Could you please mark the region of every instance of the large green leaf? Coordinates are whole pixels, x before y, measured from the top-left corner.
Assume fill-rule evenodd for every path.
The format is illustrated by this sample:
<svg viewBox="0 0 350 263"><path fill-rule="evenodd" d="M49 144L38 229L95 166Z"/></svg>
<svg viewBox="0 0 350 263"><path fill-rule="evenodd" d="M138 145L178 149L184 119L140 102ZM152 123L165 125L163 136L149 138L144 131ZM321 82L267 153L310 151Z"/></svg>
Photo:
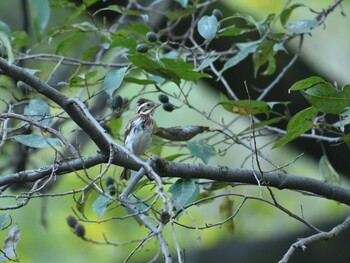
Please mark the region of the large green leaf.
<svg viewBox="0 0 350 263"><path fill-rule="evenodd" d="M46 137L36 134L30 134L26 135L18 135L11 137L15 140L25 145L35 148L42 148L57 147L61 146L61 142L59 139L55 138Z"/></svg>
<svg viewBox="0 0 350 263"><path fill-rule="evenodd" d="M275 53L273 49L275 42L270 40L263 40L265 41L261 42L255 51L253 55L254 73L255 78L259 69L259 68L268 62L270 64L272 63L276 60L272 60L273 57ZM272 70L273 66L273 65L274 64L270 65L270 71ZM268 73L272 73L274 72L270 72Z"/></svg>
<svg viewBox="0 0 350 263"><path fill-rule="evenodd" d="M320 112L335 114L339 114L345 111L347 107L350 107L350 85L344 87L343 90L339 90L330 83L325 83L317 84L310 88L302 92L302 93L311 105L315 106Z"/></svg>
<svg viewBox="0 0 350 263"><path fill-rule="evenodd" d="M206 41L208 44L216 35L218 30L219 24L216 17L213 15L209 16L203 16L199 21L197 27L199 33Z"/></svg>
<svg viewBox="0 0 350 263"><path fill-rule="evenodd" d="M104 215L106 211L108 206L112 203L112 200L104 195L100 194L97 198L93 203L92 205L92 209L96 215L100 218L102 218Z"/></svg>
<svg viewBox="0 0 350 263"><path fill-rule="evenodd" d="M48 104L44 101L39 99L32 99L24 109L24 116L34 121L38 121L46 125L48 125L50 121L50 119L46 117L50 117L50 108Z"/></svg>
<svg viewBox="0 0 350 263"><path fill-rule="evenodd" d="M32 26L36 36L40 41L42 35L44 32L48 24L50 17L50 11L49 0L29 0L30 14Z"/></svg>
<svg viewBox="0 0 350 263"><path fill-rule="evenodd" d="M119 88L122 83L127 71L127 67L123 67L123 68L113 70L109 72L106 76L103 84L103 88L110 98L112 98L115 91Z"/></svg>
<svg viewBox="0 0 350 263"><path fill-rule="evenodd" d="M168 191L172 194L172 198L174 199L174 205L177 211L183 210L182 209L182 208L189 204L190 204L196 200L199 194L199 186L197 185L195 180L191 179L178 179L169 189Z"/></svg>
<svg viewBox="0 0 350 263"><path fill-rule="evenodd" d="M216 152L214 147L201 140L199 141L193 141L189 142L187 146L191 154L199 158L206 164L207 164L210 159L211 158L216 155Z"/></svg>
<svg viewBox="0 0 350 263"><path fill-rule="evenodd" d="M273 148L277 148L282 146L298 137L302 134L308 131L314 127L314 125L310 120L314 117L317 112L317 108L313 107L309 107L309 108L303 110L299 112L294 116L292 117L287 126L286 132L287 132L285 136L276 142L273 146Z"/></svg>
<svg viewBox="0 0 350 263"><path fill-rule="evenodd" d="M321 83L325 83L326 81L320 77L316 76L314 76L298 81L292 85L292 87L288 90L290 91L294 91L307 89L317 84Z"/></svg>

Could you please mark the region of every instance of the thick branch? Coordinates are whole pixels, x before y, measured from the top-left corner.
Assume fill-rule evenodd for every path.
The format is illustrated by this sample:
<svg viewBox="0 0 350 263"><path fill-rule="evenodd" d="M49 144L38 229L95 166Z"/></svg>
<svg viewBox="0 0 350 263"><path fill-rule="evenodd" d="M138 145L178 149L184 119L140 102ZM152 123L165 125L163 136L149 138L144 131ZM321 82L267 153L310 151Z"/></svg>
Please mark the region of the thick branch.
<svg viewBox="0 0 350 263"><path fill-rule="evenodd" d="M158 158L153 165L154 170L162 177L174 177L203 179L207 179L215 181L238 183L242 183L256 185L257 183L255 176L260 176L259 172L247 169L229 168L225 166L212 166L201 164L194 164L173 162L169 162L162 159ZM328 183L323 181L301 176L270 172L264 174L264 181L270 186L281 190L283 189L296 190L310 193L348 205L350 205L350 190L346 188ZM18 182L32 182L51 174L53 167L57 174L64 174L70 172L89 168L96 165L107 162L109 159L100 154L60 163L43 167L36 170L29 170L0 177L0 186ZM141 167L137 162L128 157L120 151L114 155L112 163L121 166L138 171Z"/></svg>
<svg viewBox="0 0 350 263"><path fill-rule="evenodd" d="M22 81L30 86L34 89L39 93L45 96L53 101L57 104L64 110L65 110L75 123L84 130L95 143L101 151L105 154L109 154L109 143L102 134L101 136L101 131L90 121L77 104L73 102L70 98L66 96L38 78L28 72L24 69L15 65L8 63L8 61L0 57L0 69L3 71L1 73L10 77L17 81Z"/></svg>

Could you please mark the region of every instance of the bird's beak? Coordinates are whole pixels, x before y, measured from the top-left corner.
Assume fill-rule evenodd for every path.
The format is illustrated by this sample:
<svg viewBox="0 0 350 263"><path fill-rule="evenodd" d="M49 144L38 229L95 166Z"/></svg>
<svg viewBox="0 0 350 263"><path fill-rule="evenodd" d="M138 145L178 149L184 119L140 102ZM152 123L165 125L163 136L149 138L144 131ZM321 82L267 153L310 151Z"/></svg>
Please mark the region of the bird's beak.
<svg viewBox="0 0 350 263"><path fill-rule="evenodd" d="M156 103L154 107L156 108L160 106L161 104L160 103Z"/></svg>

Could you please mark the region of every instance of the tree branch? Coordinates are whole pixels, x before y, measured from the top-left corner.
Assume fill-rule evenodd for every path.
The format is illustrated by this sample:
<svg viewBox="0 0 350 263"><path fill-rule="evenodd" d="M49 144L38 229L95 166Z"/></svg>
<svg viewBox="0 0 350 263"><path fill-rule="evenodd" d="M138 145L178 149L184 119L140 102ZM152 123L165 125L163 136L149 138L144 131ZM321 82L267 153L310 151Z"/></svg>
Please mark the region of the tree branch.
<svg viewBox="0 0 350 263"><path fill-rule="evenodd" d="M248 169L235 168L231 168L224 166L213 166L201 164L194 164L174 162L169 162L157 157L152 167L160 176L165 177L192 179L205 179L233 183L241 183L253 185L257 185L254 172L260 181L262 179L259 172ZM309 193L345 204L350 206L350 192L347 188L311 178L288 174L270 172L264 174L264 181L270 186L280 190L285 189L301 191ZM108 159L100 153L95 155L81 158L42 167L36 170L28 170L0 177L0 186L21 182L32 182L51 174L53 167L58 175L65 174L74 171L86 169L102 163L106 163ZM138 170L141 168L140 164L130 158L120 150L119 152L114 154L112 162L113 164L125 167L129 169Z"/></svg>
<svg viewBox="0 0 350 263"><path fill-rule="evenodd" d="M278 263L287 263L291 257L294 253L296 249L301 248L304 252L306 249L306 245L322 240L328 240L334 238L347 228L350 226L350 214L344 221L344 222L339 225L338 225L331 230L332 231L326 232L318 233L309 237L300 239L296 242L292 244L287 252L284 256Z"/></svg>

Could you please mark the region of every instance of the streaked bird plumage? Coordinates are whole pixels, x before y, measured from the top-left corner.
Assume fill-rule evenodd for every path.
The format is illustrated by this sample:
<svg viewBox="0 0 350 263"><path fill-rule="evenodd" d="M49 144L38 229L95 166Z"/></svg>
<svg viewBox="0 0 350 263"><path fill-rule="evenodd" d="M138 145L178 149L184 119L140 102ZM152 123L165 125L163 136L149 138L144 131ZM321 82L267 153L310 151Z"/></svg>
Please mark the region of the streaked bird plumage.
<svg viewBox="0 0 350 263"><path fill-rule="evenodd" d="M137 101L137 106L138 108L136 116L129 120L125 131L124 138L124 143L126 147L133 153L138 156L144 154L148 149L152 141L153 125L153 115L156 109L160 104L154 102L144 98L142 98ZM124 169L120 176L120 179L129 179L131 172L129 169Z"/></svg>

